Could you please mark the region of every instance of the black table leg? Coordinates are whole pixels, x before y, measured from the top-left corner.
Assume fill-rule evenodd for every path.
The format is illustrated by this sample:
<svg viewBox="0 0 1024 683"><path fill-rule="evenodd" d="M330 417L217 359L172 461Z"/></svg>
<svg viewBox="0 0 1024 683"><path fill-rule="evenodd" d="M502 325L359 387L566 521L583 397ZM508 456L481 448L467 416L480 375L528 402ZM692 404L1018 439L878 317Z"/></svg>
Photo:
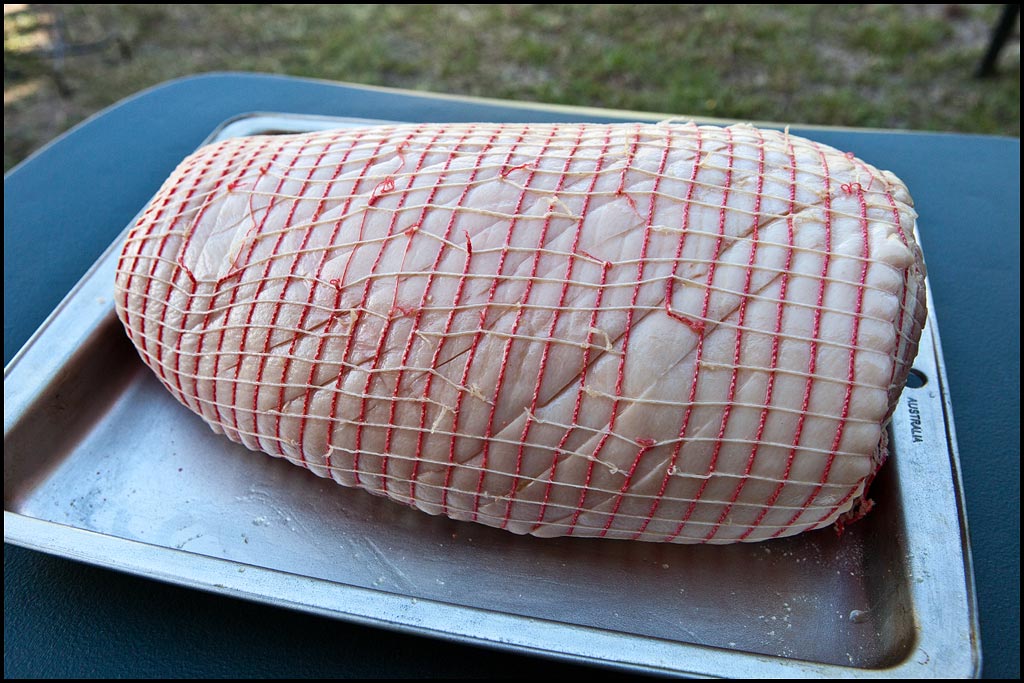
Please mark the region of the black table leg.
<svg viewBox="0 0 1024 683"><path fill-rule="evenodd" d="M977 77L982 78L994 75L999 54L1010 35L1019 12L1020 4L1006 4L1001 17L993 32L989 47L976 73Z"/></svg>

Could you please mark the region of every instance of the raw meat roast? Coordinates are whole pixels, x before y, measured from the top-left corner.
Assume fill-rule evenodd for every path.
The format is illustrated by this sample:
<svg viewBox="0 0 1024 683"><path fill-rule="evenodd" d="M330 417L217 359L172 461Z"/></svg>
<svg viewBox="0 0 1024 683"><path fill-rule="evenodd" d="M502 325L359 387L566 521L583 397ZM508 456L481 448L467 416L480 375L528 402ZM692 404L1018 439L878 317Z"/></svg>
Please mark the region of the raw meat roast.
<svg viewBox="0 0 1024 683"><path fill-rule="evenodd" d="M667 123L655 125L407 125L227 140L205 147L184 161L156 195L127 238L116 275L117 311L142 357L176 398L234 441L427 512L541 536L590 536L684 543L754 541L827 526L860 513L870 481L886 457L885 426L904 384L925 319L924 265L913 235L913 203L901 180L852 156L784 132Z"/></svg>

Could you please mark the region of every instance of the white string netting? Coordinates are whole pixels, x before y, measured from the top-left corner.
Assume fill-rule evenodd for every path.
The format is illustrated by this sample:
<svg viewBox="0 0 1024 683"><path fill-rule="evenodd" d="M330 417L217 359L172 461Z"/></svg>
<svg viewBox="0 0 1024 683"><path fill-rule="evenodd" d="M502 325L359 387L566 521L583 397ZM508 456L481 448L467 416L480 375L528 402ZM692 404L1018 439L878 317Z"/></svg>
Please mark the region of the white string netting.
<svg viewBox="0 0 1024 683"><path fill-rule="evenodd" d="M600 536L681 542L757 540L832 524L856 505L885 456L883 428L909 370L924 320L923 264L911 230L915 215L903 183L855 158L787 133L666 123L657 125L433 125L376 127L291 136L232 139L205 148L185 161L156 196L126 240L117 275L119 313L144 360L178 399L232 439L326 475L432 512L538 535Z"/></svg>

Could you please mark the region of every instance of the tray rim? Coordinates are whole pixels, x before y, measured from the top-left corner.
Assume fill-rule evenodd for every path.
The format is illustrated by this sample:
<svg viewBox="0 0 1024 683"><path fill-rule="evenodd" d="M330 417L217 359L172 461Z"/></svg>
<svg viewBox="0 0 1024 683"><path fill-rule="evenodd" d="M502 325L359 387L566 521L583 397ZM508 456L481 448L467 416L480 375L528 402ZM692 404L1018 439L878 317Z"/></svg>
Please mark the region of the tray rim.
<svg viewBox="0 0 1024 683"><path fill-rule="evenodd" d="M979 677L981 670L980 629L969 532L953 414L930 285L926 279L928 317L924 331L931 339L954 495L965 584L967 629L971 645L968 658L957 660L959 671L922 671L922 662L913 660L922 641L930 641L929 624L915 623L916 639L903 660L887 668L848 667L674 641L397 594L142 542L31 517L4 509L4 540L19 546L168 583L373 626L414 634L585 664L609 666L639 672L707 677L731 676L852 677L877 678L935 676ZM22 396L9 396L7 380L41 338L71 306L112 254L118 251L136 216L104 251L5 366L5 437L29 401ZM234 115L217 126L202 144L228 137L233 128L262 121L267 126L284 121L312 124L315 130L357 125L396 125L395 121L268 112L251 112ZM611 645L612 652L628 642L631 650L644 652L643 661L610 658L589 650L594 643ZM254 589L273 576L303 590L283 591L284 595L269 595ZM114 312L108 300L105 315L97 315L70 348L70 353ZM300 599L309 594L330 598L335 607ZM452 629L451 613L464 618L465 628ZM94 548L125 550L129 557L96 552ZM519 628L524 622L542 629L543 637L534 637L533 631ZM688 668L673 666L667 662L683 660ZM552 648L551 643L565 643L564 649ZM221 577L217 583L209 582L209 576ZM177 573L165 569L173 565Z"/></svg>

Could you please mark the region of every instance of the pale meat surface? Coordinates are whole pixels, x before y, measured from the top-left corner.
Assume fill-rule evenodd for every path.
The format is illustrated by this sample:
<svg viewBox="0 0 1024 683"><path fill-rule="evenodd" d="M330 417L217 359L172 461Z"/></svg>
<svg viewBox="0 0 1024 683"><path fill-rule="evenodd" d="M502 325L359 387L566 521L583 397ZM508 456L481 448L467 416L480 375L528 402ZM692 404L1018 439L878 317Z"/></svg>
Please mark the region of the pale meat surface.
<svg viewBox="0 0 1024 683"><path fill-rule="evenodd" d="M913 202L899 179L852 156L784 132L668 123L655 125L411 125L228 140L204 148L181 163L128 235L116 278L118 313L143 359L179 400L234 441L429 512L541 536L569 535L679 542L754 541L826 526L855 510L885 455L884 427L906 378L924 322L924 267L913 234Z"/></svg>

